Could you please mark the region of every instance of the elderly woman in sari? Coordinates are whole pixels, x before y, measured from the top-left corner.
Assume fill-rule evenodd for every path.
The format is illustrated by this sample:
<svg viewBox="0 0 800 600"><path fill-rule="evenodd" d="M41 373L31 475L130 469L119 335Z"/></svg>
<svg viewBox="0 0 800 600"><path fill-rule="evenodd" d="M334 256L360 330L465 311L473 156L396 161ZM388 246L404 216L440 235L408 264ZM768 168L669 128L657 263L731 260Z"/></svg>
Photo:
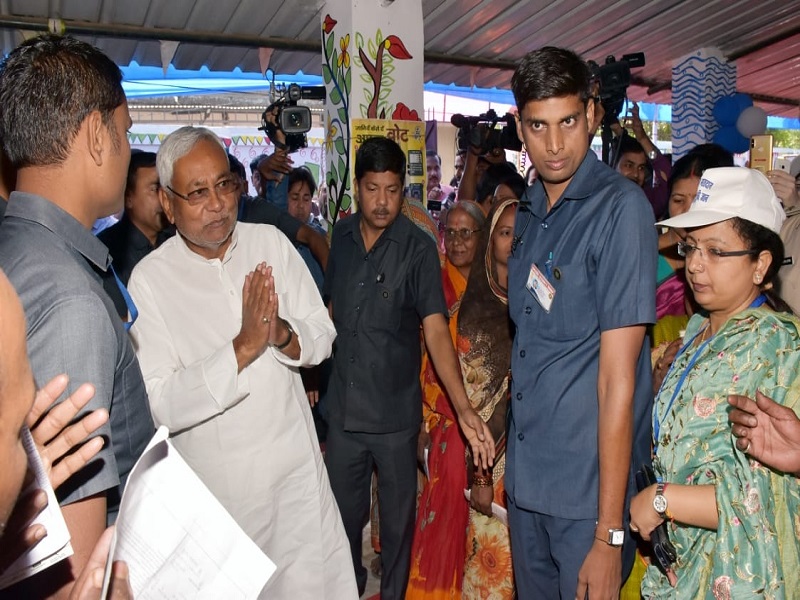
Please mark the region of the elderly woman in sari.
<svg viewBox="0 0 800 600"><path fill-rule="evenodd" d="M506 416L508 407L512 330L507 303L508 258L511 254L517 199L509 199L498 204L489 215L490 226L479 248L478 260L471 271L458 320L457 347L466 389L471 404L488 425L496 442L496 454L493 468L486 470L476 467L467 459L467 478L471 486L469 520L466 549L466 561L462 593L464 599L486 599L502 600L514 598L514 585L508 527L493 514L493 504L505 509L506 503L504 484Z"/></svg>
<svg viewBox="0 0 800 600"><path fill-rule="evenodd" d="M634 497L631 504L631 528L647 540L653 530L665 520L679 558L668 575L649 566L641 588L645 598L746 598L765 595L775 598L797 598L800 591L798 524L793 522L800 508L800 488L796 478L762 465L737 447L728 424L728 394L753 396L761 389L781 405L800 366L800 323L788 313L786 305L771 291L772 283L783 260L783 247L778 234L785 215L766 177L751 169L731 167L706 170L700 182L699 192L689 211L659 224L687 229L678 251L686 258L686 276L700 311L689 320L684 342L658 393L653 410L654 470L659 481Z"/></svg>
<svg viewBox="0 0 800 600"><path fill-rule="evenodd" d="M454 409L427 355L423 357L421 373L423 396L423 424L419 440L420 462L426 465L427 476L422 487L413 540L411 571L405 598L422 598L426 600L459 597L463 573L468 507L462 492L466 486L465 461L465 442L459 430ZM484 214L476 202L460 201L453 205L447 213L444 234L447 260L442 271L443 288L448 309L450 333L455 343L457 317L485 219ZM423 454L428 449L427 461Z"/></svg>

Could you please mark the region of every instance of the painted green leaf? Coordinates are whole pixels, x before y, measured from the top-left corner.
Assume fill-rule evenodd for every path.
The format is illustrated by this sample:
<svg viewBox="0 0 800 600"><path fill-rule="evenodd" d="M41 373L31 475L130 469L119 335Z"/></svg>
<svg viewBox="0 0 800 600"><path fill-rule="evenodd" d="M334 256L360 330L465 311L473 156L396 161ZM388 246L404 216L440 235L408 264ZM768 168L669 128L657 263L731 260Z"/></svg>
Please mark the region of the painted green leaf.
<svg viewBox="0 0 800 600"><path fill-rule="evenodd" d="M345 73L344 84L345 93L349 98L352 88L352 69L348 68Z"/></svg>
<svg viewBox="0 0 800 600"><path fill-rule="evenodd" d="M343 153L341 153L338 159L337 171L339 174L340 178L345 179L347 175L345 162L343 158Z"/></svg>
<svg viewBox="0 0 800 600"><path fill-rule="evenodd" d="M376 32L375 38L375 42L376 46L378 46L384 41L384 37L380 28Z"/></svg>
<svg viewBox="0 0 800 600"><path fill-rule="evenodd" d="M392 90L390 88L384 87L380 92L379 99L382 101L386 100L390 95Z"/></svg>
<svg viewBox="0 0 800 600"><path fill-rule="evenodd" d="M395 71L396 67L389 63L384 63L383 69L383 73L384 77Z"/></svg>
<svg viewBox="0 0 800 600"><path fill-rule="evenodd" d="M325 54L329 57L334 47L334 39L335 35L330 35L330 33L325 41Z"/></svg>
<svg viewBox="0 0 800 600"><path fill-rule="evenodd" d="M368 111L368 106L364 104L359 104L360 117L365 119Z"/></svg>
<svg viewBox="0 0 800 600"><path fill-rule="evenodd" d="M372 79L369 75L365 73L361 73L360 78L360 79L366 83L372 83Z"/></svg>
<svg viewBox="0 0 800 600"><path fill-rule="evenodd" d="M330 69L328 65L324 64L322 68L322 71L325 84L330 84L332 80L332 74Z"/></svg>
<svg viewBox="0 0 800 600"><path fill-rule="evenodd" d="M339 118L343 125L348 123L349 121L348 114L344 107L340 107L338 110L338 114Z"/></svg>
<svg viewBox="0 0 800 600"><path fill-rule="evenodd" d="M364 39L362 33L358 32L355 35L355 48L358 48L363 47L364 43Z"/></svg>
<svg viewBox="0 0 800 600"><path fill-rule="evenodd" d="M333 86L330 89L329 96L328 100L334 105L341 103L342 98L338 88L339 87Z"/></svg>
<svg viewBox="0 0 800 600"><path fill-rule="evenodd" d="M350 195L346 193L343 197L342 208L344 210L349 210L352 204L352 199Z"/></svg>
<svg viewBox="0 0 800 600"><path fill-rule="evenodd" d="M334 147L337 153L341 155L345 154L345 146L343 138L339 137L335 139Z"/></svg>
<svg viewBox="0 0 800 600"><path fill-rule="evenodd" d="M395 79L392 77L388 76L384 76L382 79L382 86L385 87L391 87L395 84Z"/></svg>

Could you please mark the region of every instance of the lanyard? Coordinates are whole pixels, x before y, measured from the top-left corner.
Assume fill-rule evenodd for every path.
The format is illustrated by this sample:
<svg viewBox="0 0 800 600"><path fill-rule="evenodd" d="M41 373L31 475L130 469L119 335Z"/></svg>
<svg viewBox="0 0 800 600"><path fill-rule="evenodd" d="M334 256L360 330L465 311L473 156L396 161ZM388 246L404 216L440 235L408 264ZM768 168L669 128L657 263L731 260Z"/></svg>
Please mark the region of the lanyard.
<svg viewBox="0 0 800 600"><path fill-rule="evenodd" d="M124 283L121 281L113 267L111 264L110 269L115 279L118 288L126 304L131 318L130 321L126 321L124 324L126 331L129 331L138 316L138 310Z"/></svg>
<svg viewBox="0 0 800 600"><path fill-rule="evenodd" d="M713 338L710 338L702 343L693 354L682 373L664 413L663 419L659 419L657 403L653 409L654 456L657 452L661 426L668 416L676 399L680 392L690 371L694 366L700 355L705 348ZM664 385L675 366L679 358L710 325L710 323L696 334L679 350L662 383L658 393L657 398L661 395ZM760 294L751 304L748 308L758 308L766 302L766 295Z"/></svg>

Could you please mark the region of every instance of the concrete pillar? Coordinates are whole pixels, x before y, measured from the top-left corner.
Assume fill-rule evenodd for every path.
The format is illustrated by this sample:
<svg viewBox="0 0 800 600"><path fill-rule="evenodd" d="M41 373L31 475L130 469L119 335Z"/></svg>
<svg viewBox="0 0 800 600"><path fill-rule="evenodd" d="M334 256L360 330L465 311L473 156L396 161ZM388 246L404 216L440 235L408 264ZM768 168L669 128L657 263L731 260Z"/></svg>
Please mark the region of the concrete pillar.
<svg viewBox="0 0 800 600"><path fill-rule="evenodd" d="M328 186L328 211L330 220L350 213L355 209L353 180L355 151L365 138L379 135L392 137L406 149L408 162L406 181L411 196L424 193L424 122L419 120L423 112L423 61L424 45L422 7L421 0L328 0L322 12L322 69L327 95L325 107L326 147L326 170L325 181Z"/></svg>
<svg viewBox="0 0 800 600"><path fill-rule="evenodd" d="M672 70L672 150L674 159L680 158L696 145L712 142L715 133L719 127L712 113L715 102L722 97L736 93L736 65L728 62L717 48L702 48L676 61Z"/></svg>

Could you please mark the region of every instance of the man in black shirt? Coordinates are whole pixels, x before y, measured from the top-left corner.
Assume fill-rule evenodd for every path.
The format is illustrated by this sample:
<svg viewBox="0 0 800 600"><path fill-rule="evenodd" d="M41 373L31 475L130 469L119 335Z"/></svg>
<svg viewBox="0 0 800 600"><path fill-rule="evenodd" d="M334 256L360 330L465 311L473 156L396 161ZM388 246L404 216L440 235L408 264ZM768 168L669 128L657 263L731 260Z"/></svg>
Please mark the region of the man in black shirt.
<svg viewBox="0 0 800 600"><path fill-rule="evenodd" d="M159 233L168 225L158 195L159 181L156 169L156 154L151 152L132 152L128 172L125 191L125 208L121 219L115 224L99 233L98 238L106 245L113 260L112 267L122 282L127 285L131 273L136 264L156 247ZM114 277L105 277L103 283L107 292L114 302L116 310L124 320L127 316L128 308Z"/></svg>
<svg viewBox="0 0 800 600"><path fill-rule="evenodd" d="M338 222L334 230L324 292L337 331L333 372L329 386L329 425L326 458L331 484L349 539L359 591L364 592L367 574L361 562L361 531L369 510L371 470L377 465L382 569L381 596L384 600L403 599L408 579L415 508L417 439L421 421L420 354L420 324L428 351L459 416L459 423L477 459L490 465L494 454L493 441L484 423L469 405L445 316L446 310L435 243L401 213L406 158L401 148L389 138L370 138L358 149L355 168L359 212Z"/></svg>

